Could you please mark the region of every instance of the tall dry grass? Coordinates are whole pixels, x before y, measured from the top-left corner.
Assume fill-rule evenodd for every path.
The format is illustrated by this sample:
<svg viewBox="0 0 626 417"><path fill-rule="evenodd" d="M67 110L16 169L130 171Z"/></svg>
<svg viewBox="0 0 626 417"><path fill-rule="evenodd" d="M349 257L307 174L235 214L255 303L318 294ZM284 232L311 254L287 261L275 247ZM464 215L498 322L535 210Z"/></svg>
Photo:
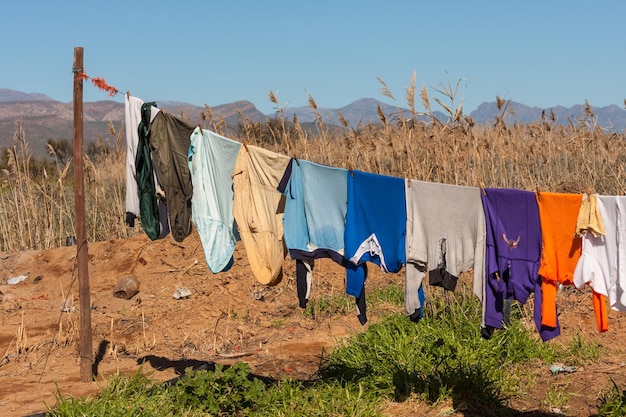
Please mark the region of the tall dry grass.
<svg viewBox="0 0 626 417"><path fill-rule="evenodd" d="M34 161L23 127L18 122L14 136L14 146L5 150L7 154L7 165L1 172L0 195L0 250L5 251L31 249L46 249L65 245L68 236L75 236L75 210L72 165L70 160L65 165L57 164L52 168L44 166L41 172L35 173L32 166ZM137 229L130 229L124 226L125 196L125 155L122 143L122 132L115 132L111 124L110 132L113 145L106 147L102 138L98 141L104 151L95 154L95 161L85 154L85 206L87 238L91 241L98 241L116 237L124 238L139 233ZM53 157L55 149L50 147L49 151Z"/></svg>
<svg viewBox="0 0 626 417"><path fill-rule="evenodd" d="M586 112L564 126L557 122L553 115L531 124L506 123L512 112L509 102L496 97L500 113L492 126L478 125L469 117L462 114L462 103L455 104L458 85L448 85L436 90L448 100L437 98L436 103L445 110L446 120L438 120L432 110L431 99L424 87L418 94L427 112L417 113L414 105L418 92L414 82L406 89L406 99L409 106L409 112L386 115L379 109L379 123L352 126L339 114L344 130L329 132L328 127L322 123L315 101L309 96L309 106L316 115L316 130L309 134L295 117L288 125L278 125L285 131L272 135L279 138L269 144L261 133L255 136L249 134L263 129L249 127L255 124L246 121L246 141L323 164L383 174L458 185L496 187L563 192L595 192L608 195L622 195L626 190L624 167L626 160L626 142L623 134L607 131L596 125L594 115L588 105ZM394 98L383 83L382 94Z"/></svg>
<svg viewBox="0 0 626 417"><path fill-rule="evenodd" d="M286 106L282 106L277 95L270 91L268 98L276 107L276 116L264 123L247 120L242 116L237 134L226 133L225 119L216 118L208 104L200 114L204 127L237 140L319 163L382 174L451 184L560 192L595 192L607 195L623 195L626 191L626 142L623 134L606 131L596 124L594 114L587 102L585 113L565 125L556 122L553 114L544 114L541 121L529 124L509 123L512 112L509 102L498 97L496 101L500 112L491 126L478 125L462 112L462 101L458 97L459 83L440 84L432 97L424 86L418 92L414 73L410 87L405 88L405 98L409 111L386 115L378 108L378 123L362 123L354 127L339 113L340 126L331 126L324 121L313 97L308 95L309 107L316 117L313 126L303 125L296 116L289 117ZM18 126L15 133L15 145L10 149L8 167L2 174L0 193L0 249L4 251L33 248L42 249L63 245L75 226L73 179L69 166L58 166L55 172L45 172L41 177L33 177L29 166L31 157L24 131ZM122 143L122 132L115 132L111 126L112 148L93 160L86 158L86 217L88 238L92 241L128 237L141 231L141 227L129 228L122 223L125 210L125 148ZM385 83L380 79L382 95L396 101ZM441 108L446 116L444 121L436 117L433 107ZM415 103L419 100L426 111L416 112Z"/></svg>

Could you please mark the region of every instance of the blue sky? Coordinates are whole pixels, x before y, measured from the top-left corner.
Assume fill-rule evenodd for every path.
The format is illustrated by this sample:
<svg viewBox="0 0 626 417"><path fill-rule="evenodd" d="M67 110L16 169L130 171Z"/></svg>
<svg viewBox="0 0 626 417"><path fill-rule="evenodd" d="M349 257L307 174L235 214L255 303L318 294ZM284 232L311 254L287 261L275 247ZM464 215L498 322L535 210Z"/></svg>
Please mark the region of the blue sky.
<svg viewBox="0 0 626 417"><path fill-rule="evenodd" d="M443 98L433 89L460 81L456 104L462 101L467 114L482 103L495 101L496 96L543 108L588 103L599 107L616 104L622 107L626 93L626 1L531 0L395 1L346 0L204 1L76 1L22 0L3 3L0 30L2 58L0 62L0 87L31 93L42 93L62 102L72 102L72 68L74 47L83 46L85 72L92 77L102 77L112 86L148 101L171 100L214 106L241 100L251 101L263 114L273 113L274 106L267 97L270 89L277 94L281 107L307 106L309 93L320 107L340 108L364 96L406 107L405 91L415 70L418 90L424 84L432 96ZM84 101L110 100L107 94L86 83L84 89ZM378 78L385 82L395 97L395 102L381 95ZM123 101L122 93L112 99ZM416 108L423 111L418 98Z"/></svg>

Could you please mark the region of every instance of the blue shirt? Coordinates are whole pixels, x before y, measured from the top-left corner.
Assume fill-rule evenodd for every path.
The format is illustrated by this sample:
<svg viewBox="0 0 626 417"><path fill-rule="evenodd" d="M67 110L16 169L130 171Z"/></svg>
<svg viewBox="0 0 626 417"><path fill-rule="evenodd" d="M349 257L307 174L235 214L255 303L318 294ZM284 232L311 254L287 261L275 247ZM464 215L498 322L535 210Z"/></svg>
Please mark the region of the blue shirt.
<svg viewBox="0 0 626 417"><path fill-rule="evenodd" d="M356 170L348 174L348 200L344 238L345 244L345 256L353 265L361 265L367 261L377 264L385 272L399 272L406 261L406 205L405 180L401 178L369 173ZM348 268L346 277L347 293L359 297L364 287L365 275L361 268L354 269Z"/></svg>

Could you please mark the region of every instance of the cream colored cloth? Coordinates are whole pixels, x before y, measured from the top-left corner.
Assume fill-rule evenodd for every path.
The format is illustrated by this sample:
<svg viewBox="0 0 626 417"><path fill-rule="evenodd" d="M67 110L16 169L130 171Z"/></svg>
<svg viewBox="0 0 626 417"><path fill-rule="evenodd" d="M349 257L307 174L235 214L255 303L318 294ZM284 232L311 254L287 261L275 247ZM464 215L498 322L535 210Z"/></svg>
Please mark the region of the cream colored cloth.
<svg viewBox="0 0 626 417"><path fill-rule="evenodd" d="M605 234L605 231L597 200L597 194L593 194L589 195L585 193L582 198L582 202L578 214L575 237L579 237L589 232L595 237Z"/></svg>
<svg viewBox="0 0 626 417"><path fill-rule="evenodd" d="M253 273L258 282L268 285L272 285L280 282L282 275L282 264L288 251L284 243L282 218L284 210L284 196L276 189L290 160L289 157L251 145L242 146L238 155L233 172L234 200L233 213Z"/></svg>

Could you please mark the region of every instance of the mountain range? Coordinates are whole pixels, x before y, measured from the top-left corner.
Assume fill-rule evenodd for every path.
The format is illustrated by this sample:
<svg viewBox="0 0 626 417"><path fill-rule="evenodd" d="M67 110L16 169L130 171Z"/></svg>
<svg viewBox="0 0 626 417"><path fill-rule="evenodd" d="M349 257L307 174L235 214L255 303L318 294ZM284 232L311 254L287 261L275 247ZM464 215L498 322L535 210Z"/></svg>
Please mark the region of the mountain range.
<svg viewBox="0 0 626 417"><path fill-rule="evenodd" d="M0 88L0 149L13 146L17 123L21 123L33 154L38 157L45 156L46 152L45 142L49 139L59 140L64 139L71 140L73 129L73 104L59 102L48 96L36 93L25 93L14 90ZM378 105L388 120L392 120L402 112L407 118L411 116L408 109L387 104L372 98L362 98L338 109L318 107L318 111L326 125L341 126L340 115L355 129L368 123L379 123ZM112 123L116 130L123 128L124 112L124 104L111 100L83 103L84 138L86 143L102 138L106 142L114 141L109 132L109 124ZM517 102L510 102L509 111L504 120L508 123L529 123L541 120L543 111L548 118L554 116L555 123L568 124L574 123L586 114L586 105L577 105L570 107L558 106L546 109L528 106ZM276 114L264 115L250 101L239 101L231 103L213 106L210 109L216 120L223 119L229 129L236 130L242 118L262 123ZM593 123L599 127L620 133L626 132L626 111L615 104L604 107L590 107L594 116ZM158 106L173 114L187 118L194 124L201 122L202 114L207 115L207 108L185 103L156 100ZM468 115L478 124L493 124L500 113L495 102L484 102ZM303 125L314 123L316 116L313 110L307 106L283 109L283 117L287 120L292 120L295 114ZM440 112L434 112L435 116L440 120L445 121L447 116Z"/></svg>

